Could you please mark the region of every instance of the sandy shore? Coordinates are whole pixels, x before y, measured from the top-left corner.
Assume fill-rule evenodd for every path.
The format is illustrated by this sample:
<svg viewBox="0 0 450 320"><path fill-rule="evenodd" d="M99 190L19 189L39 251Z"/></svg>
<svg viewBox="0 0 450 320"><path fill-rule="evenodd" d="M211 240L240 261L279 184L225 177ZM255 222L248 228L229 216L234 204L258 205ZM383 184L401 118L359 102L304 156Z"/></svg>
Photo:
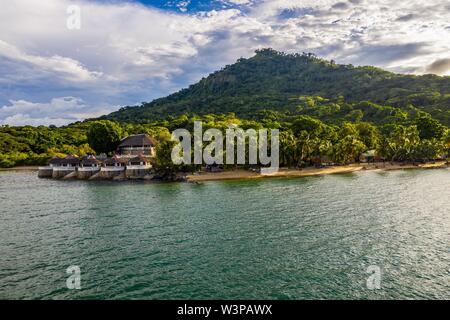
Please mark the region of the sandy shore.
<svg viewBox="0 0 450 320"><path fill-rule="evenodd" d="M187 181L193 182L227 180L240 179L257 179L273 177L301 177L322 175L350 173L363 170L380 170L384 171L410 169L422 169L445 168L450 168L450 166L444 161L437 161L423 164L415 164L393 163L387 162L383 163L357 164L353 164L342 166L332 166L321 168L317 168L313 167L301 169L296 169L280 168L277 173L263 175L259 173L242 169L232 170L220 172L202 172L194 174L190 174L186 176ZM0 171L37 171L39 167L37 166L20 166L22 167L4 168L0 168Z"/></svg>
<svg viewBox="0 0 450 320"><path fill-rule="evenodd" d="M0 168L0 171L38 171L39 166L19 166L21 167L4 168Z"/></svg>
<svg viewBox="0 0 450 320"><path fill-rule="evenodd" d="M241 169L229 171L217 172L216 173L204 172L189 175L186 177L189 182L214 181L220 180L243 179L255 179L271 177L300 177L321 175L349 173L364 170L386 170L421 169L444 168L449 166L443 161L423 164L413 164L391 163L388 162L384 163L358 164L354 164L343 166L333 166L322 168L317 168L291 169L281 168L278 172L268 175L264 175L254 172Z"/></svg>

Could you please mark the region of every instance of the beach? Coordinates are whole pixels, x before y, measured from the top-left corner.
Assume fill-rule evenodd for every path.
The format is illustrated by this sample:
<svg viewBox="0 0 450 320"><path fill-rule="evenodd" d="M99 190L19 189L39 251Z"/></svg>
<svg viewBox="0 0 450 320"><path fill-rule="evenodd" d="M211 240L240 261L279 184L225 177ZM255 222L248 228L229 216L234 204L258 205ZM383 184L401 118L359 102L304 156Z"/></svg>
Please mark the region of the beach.
<svg viewBox="0 0 450 320"><path fill-rule="evenodd" d="M19 167L5 168L0 168L0 171L37 171L39 170L39 166L17 166Z"/></svg>
<svg viewBox="0 0 450 320"><path fill-rule="evenodd" d="M437 161L420 164L416 163L383 162L375 163L358 163L346 165L328 166L320 168L310 167L300 169L290 168L280 168L277 172L270 174L262 174L258 172L243 169L227 170L220 172L198 172L186 175L186 181L191 182L214 181L244 179L257 179L275 177L302 177L335 174L342 174L368 170L390 171L393 170L420 169L426 169L445 168L450 166L446 161ZM20 166L22 167L0 168L0 171L37 171L39 167L35 166Z"/></svg>
<svg viewBox="0 0 450 320"><path fill-rule="evenodd" d="M217 181L221 180L244 179L256 179L274 177L301 177L322 175L350 173L363 170L382 170L384 171L410 169L423 169L444 168L450 166L444 161L438 161L421 164L381 162L379 163L361 163L338 166L331 166L320 168L311 167L300 169L281 168L275 173L265 175L255 172L242 169L238 169L229 171L215 172L201 172L194 174L186 175L187 182Z"/></svg>

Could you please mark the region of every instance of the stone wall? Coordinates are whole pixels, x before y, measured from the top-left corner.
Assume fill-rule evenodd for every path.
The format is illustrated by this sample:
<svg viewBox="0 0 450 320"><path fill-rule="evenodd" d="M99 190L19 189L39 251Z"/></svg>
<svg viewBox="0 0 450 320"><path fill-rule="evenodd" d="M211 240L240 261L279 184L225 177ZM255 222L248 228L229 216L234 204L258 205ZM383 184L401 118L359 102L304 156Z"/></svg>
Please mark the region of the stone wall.
<svg viewBox="0 0 450 320"><path fill-rule="evenodd" d="M95 170L83 171L78 170L77 173L77 178L82 180L86 180L93 176L99 172L100 172L100 168L99 168Z"/></svg>
<svg viewBox="0 0 450 320"><path fill-rule="evenodd" d="M121 171L104 171L102 170L99 175L99 178L104 179L112 179L119 176L125 172L125 170Z"/></svg>
<svg viewBox="0 0 450 320"><path fill-rule="evenodd" d="M126 169L126 171L125 176L128 178L143 178L147 175L150 174L150 169Z"/></svg>
<svg viewBox="0 0 450 320"><path fill-rule="evenodd" d="M76 171L72 170L53 170L52 174L52 178L57 179L63 178L65 176Z"/></svg>
<svg viewBox="0 0 450 320"><path fill-rule="evenodd" d="M53 173L53 169L51 168L42 169L40 168L38 172L38 177L41 178L51 178Z"/></svg>

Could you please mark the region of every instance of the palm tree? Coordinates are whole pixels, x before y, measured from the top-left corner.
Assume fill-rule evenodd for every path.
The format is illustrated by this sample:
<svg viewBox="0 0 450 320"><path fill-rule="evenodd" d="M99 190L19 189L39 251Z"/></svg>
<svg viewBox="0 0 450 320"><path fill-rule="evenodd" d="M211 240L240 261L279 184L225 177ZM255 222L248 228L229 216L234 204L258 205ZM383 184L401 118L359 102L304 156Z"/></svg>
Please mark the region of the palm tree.
<svg viewBox="0 0 450 320"><path fill-rule="evenodd" d="M297 147L298 153L299 155L297 164L299 165L303 162L309 161L315 146L314 141L315 140L312 140L310 134L306 131L301 131L300 135L298 139Z"/></svg>
<svg viewBox="0 0 450 320"><path fill-rule="evenodd" d="M340 163L347 164L353 161L357 160L362 152L367 149L364 143L359 140L355 137L351 135L348 135L337 143L333 148L334 156L335 160Z"/></svg>
<svg viewBox="0 0 450 320"><path fill-rule="evenodd" d="M443 137L443 141L444 147L446 150L446 154L447 162L450 157L450 129L447 129Z"/></svg>
<svg viewBox="0 0 450 320"><path fill-rule="evenodd" d="M420 140L419 133L416 126L411 126L407 127L403 126L397 126L388 140L389 147L392 153L391 158L392 161L399 160L410 160L414 155L414 151L419 146Z"/></svg>
<svg viewBox="0 0 450 320"><path fill-rule="evenodd" d="M296 148L297 140L295 136L291 130L286 130L288 131L282 131L280 134L280 146L281 144L280 150L281 156L280 158L282 165L290 167L296 160Z"/></svg>

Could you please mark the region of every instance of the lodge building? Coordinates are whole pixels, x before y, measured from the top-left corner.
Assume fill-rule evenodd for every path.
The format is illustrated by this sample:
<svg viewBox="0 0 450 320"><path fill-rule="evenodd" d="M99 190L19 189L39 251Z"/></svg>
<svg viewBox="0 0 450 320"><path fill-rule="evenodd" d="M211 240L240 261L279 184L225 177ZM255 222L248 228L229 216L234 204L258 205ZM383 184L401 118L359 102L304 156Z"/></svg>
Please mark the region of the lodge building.
<svg viewBox="0 0 450 320"><path fill-rule="evenodd" d="M155 157L155 143L153 139L146 134L139 134L135 135L129 136L123 139L118 146L117 153L123 156L137 156L142 155L150 157Z"/></svg>
<svg viewBox="0 0 450 320"><path fill-rule="evenodd" d="M146 134L138 134L122 139L116 151L116 154L110 158L98 158L93 155L90 155L80 158L74 155L69 155L63 158L55 157L50 160L47 166L39 167L39 171L38 176L43 178L66 179L74 178L83 179L116 179L139 178L151 178L151 170L153 166L155 155L155 142L151 137Z"/></svg>

